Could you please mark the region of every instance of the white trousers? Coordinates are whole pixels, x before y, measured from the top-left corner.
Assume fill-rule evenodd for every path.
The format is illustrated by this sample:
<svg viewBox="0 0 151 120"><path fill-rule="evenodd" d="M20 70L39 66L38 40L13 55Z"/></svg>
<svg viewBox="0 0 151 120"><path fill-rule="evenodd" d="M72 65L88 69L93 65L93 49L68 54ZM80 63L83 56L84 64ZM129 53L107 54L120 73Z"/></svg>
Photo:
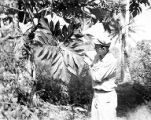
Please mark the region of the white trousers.
<svg viewBox="0 0 151 120"><path fill-rule="evenodd" d="M107 93L98 92L94 91L94 96L92 101L91 112L91 120L117 120L116 114L117 100L117 95L116 91L107 92Z"/></svg>

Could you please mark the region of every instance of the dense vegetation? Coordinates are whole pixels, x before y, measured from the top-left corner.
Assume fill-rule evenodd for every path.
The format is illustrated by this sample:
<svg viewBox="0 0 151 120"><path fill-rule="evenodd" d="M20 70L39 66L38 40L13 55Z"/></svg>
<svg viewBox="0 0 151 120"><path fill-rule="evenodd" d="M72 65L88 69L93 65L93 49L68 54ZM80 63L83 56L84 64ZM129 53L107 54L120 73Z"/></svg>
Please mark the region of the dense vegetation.
<svg viewBox="0 0 151 120"><path fill-rule="evenodd" d="M91 46L90 35L86 34L82 32L98 21L102 23L105 29L114 37L117 35L121 34L122 26L118 19L124 20L124 17L114 17L120 13L125 14L125 8L126 4L123 2L115 1L109 0L111 1L102 0L98 3L94 0L20 0L0 0L0 19L1 23L0 34L0 68L1 75L0 94L1 112L0 119L9 119L7 120L19 119L23 120L26 119L41 120L51 118L51 103L57 105L71 105L71 112L75 106L79 106L87 110L90 110L90 105L92 96L91 79L87 72L87 66L85 65L83 60L84 52L87 46ZM146 79L141 79L145 84L149 85L149 81L148 74L149 68L145 66L149 66L148 63L150 55L147 48L142 45L138 47L138 49L144 51L139 54L141 59L140 60L144 66L138 70L142 70L145 75L142 75ZM149 4L148 0L131 0L129 8L131 17L134 17L142 11L140 4L150 5ZM132 73L135 73L132 80L136 81L138 77L142 76L140 73L136 72L138 68L131 65ZM66 24L62 24L61 21L57 21L53 19L56 16L63 19ZM74 119L72 114L65 118L68 119ZM83 38L88 41L84 44ZM63 108L61 109L67 109L67 107Z"/></svg>

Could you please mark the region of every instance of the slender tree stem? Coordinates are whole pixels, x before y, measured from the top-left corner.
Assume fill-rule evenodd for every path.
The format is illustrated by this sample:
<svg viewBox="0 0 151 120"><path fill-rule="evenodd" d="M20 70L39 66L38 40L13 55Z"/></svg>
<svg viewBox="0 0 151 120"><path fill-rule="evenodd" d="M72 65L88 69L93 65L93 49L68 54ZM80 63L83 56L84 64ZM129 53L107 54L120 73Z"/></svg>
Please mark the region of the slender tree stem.
<svg viewBox="0 0 151 120"><path fill-rule="evenodd" d="M125 16L124 25L121 26L123 26L121 36L121 81L124 81L125 75L125 63L126 65L125 61L126 63L125 58L125 50L126 44L128 40L128 36L129 26L129 2L131 1L127 0L126 1L126 12Z"/></svg>

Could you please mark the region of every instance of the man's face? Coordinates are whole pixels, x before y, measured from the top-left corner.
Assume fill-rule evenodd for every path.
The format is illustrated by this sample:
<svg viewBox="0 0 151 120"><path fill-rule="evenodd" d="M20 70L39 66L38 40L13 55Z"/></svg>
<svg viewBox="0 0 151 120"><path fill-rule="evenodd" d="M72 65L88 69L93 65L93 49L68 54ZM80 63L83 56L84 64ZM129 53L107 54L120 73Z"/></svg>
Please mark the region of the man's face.
<svg viewBox="0 0 151 120"><path fill-rule="evenodd" d="M103 57L107 52L107 48L99 44L95 44L95 49L98 55L99 55Z"/></svg>

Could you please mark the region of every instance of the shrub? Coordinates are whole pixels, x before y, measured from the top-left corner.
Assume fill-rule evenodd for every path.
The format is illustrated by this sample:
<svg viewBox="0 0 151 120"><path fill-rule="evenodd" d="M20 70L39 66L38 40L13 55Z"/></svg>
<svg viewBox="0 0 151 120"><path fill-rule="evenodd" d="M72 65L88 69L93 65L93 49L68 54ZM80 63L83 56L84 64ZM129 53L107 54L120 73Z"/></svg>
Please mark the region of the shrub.
<svg viewBox="0 0 151 120"><path fill-rule="evenodd" d="M149 93L151 90L151 61L150 62L151 58L151 44L146 41L143 41L138 43L136 49L133 50L133 52L130 57L130 67L131 77L134 82L134 86L137 91L148 100L151 99L151 95Z"/></svg>
<svg viewBox="0 0 151 120"><path fill-rule="evenodd" d="M91 107L88 105L90 105L92 97L92 92L91 79L89 75L88 74L87 72L86 74L83 78L82 76L79 78L75 76L74 75L70 81L69 86L69 87L70 104L73 104L77 106L81 106L82 107L86 105L86 106Z"/></svg>
<svg viewBox="0 0 151 120"><path fill-rule="evenodd" d="M68 104L69 100L68 94L66 88L67 88L61 81L57 80L53 80L51 77L47 76L38 76L37 79L38 81L36 85L36 92L44 101L49 102L53 104L60 104L64 105Z"/></svg>
<svg viewBox="0 0 151 120"><path fill-rule="evenodd" d="M88 73L87 69L84 69L81 75L78 77L74 75L71 76L71 79L69 83L67 84L64 83L58 80L54 80L49 76L49 72L48 72L46 67L44 66L39 66L39 70L37 70L38 72L37 79L36 90L38 94L44 101L48 101L53 104L61 104L63 105L72 104L72 105L84 107L85 106L89 106L91 102L92 94L91 79Z"/></svg>

